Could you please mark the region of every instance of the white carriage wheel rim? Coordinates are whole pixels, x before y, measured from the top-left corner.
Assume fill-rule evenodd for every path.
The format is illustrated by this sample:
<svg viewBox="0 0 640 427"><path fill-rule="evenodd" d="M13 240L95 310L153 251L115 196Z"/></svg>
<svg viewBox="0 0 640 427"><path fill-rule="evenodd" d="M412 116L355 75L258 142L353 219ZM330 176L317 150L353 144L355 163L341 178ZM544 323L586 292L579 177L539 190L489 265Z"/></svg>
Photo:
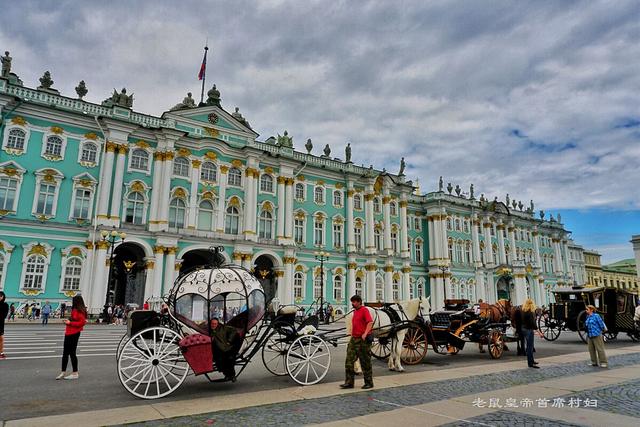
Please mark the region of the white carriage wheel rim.
<svg viewBox="0 0 640 427"><path fill-rule="evenodd" d="M152 327L139 332L126 342L118 356L118 375L121 383L128 392L137 397L145 399L155 399L163 397L175 391L184 381L189 371L189 367L176 342L181 336L174 331L163 327ZM153 332L152 342L148 343L142 335ZM143 350L135 346L136 339L143 345Z"/></svg>
<svg viewBox="0 0 640 427"><path fill-rule="evenodd" d="M330 368L331 360L330 348L324 340L314 335L305 335L296 339L289 348L287 352L286 363L288 374L294 381L301 385L312 385L321 381L327 374ZM317 360L321 358L326 358L326 364ZM321 349L322 353L318 354ZM312 379L309 378L312 374Z"/></svg>
<svg viewBox="0 0 640 427"><path fill-rule="evenodd" d="M277 347L277 351L272 350L269 346L272 336L284 338L286 336L276 331L270 334L262 350L262 359L266 369L271 373L277 376L283 376L288 374L287 363L286 359L287 353L287 344L283 339L273 344ZM272 369L268 366L272 361L276 361L276 369ZM280 365L281 362L283 368L277 369Z"/></svg>

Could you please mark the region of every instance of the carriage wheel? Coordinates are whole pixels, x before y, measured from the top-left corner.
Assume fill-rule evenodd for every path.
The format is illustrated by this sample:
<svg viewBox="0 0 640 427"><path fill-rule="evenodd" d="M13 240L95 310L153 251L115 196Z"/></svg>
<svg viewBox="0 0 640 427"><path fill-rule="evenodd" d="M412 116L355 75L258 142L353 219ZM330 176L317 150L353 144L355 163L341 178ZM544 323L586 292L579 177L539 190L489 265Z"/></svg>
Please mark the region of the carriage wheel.
<svg viewBox="0 0 640 427"><path fill-rule="evenodd" d="M402 364L414 365L420 363L426 357L428 348L428 341L426 335L421 327L416 326L408 329L406 333L402 344L401 357Z"/></svg>
<svg viewBox="0 0 640 427"><path fill-rule="evenodd" d="M576 324L576 328L579 335L582 341L586 344L587 342L587 333L585 327L585 322L587 314L586 311L581 311L577 317Z"/></svg>
<svg viewBox="0 0 640 427"><path fill-rule="evenodd" d="M543 334L543 338L548 341L552 341L556 340L560 336L562 328L562 322L552 319L546 313L538 319L538 328L541 332Z"/></svg>
<svg viewBox="0 0 640 427"><path fill-rule="evenodd" d="M116 351L116 363L122 350L126 342L129 338L127 334L124 334L118 343Z"/></svg>
<svg viewBox="0 0 640 427"><path fill-rule="evenodd" d="M607 341L612 341L616 339L618 334L618 332L613 332L609 331L604 333L604 337L606 340Z"/></svg>
<svg viewBox="0 0 640 427"><path fill-rule="evenodd" d="M153 327L144 330L131 337L124 345L118 357L118 374L121 384L134 396L145 399L155 399L169 395L180 386L185 379L189 371L189 367L181 352L179 345L180 335L170 329L159 327Z"/></svg>
<svg viewBox="0 0 640 427"><path fill-rule="evenodd" d="M283 334L276 330L271 333L262 349L262 360L265 367L268 371L274 375L279 376L287 375L286 356L287 356L288 344L286 335Z"/></svg>
<svg viewBox="0 0 640 427"><path fill-rule="evenodd" d="M640 342L640 331L639 331L635 330L637 331L628 332L628 336L631 338L632 342Z"/></svg>
<svg viewBox="0 0 640 427"><path fill-rule="evenodd" d="M502 356L504 349L504 340L503 333L498 330L492 330L489 335L489 352L492 359L498 359Z"/></svg>
<svg viewBox="0 0 640 427"><path fill-rule="evenodd" d="M387 337L379 337L375 338L371 346L371 353L373 357L379 360L386 360L390 356L391 352L391 339Z"/></svg>
<svg viewBox="0 0 640 427"><path fill-rule="evenodd" d="M320 337L313 335L304 335L299 337L292 343L287 352L286 359L286 364L287 372L292 379L301 385L310 385L315 384L322 380L329 371L331 359L330 349L326 342Z"/></svg>

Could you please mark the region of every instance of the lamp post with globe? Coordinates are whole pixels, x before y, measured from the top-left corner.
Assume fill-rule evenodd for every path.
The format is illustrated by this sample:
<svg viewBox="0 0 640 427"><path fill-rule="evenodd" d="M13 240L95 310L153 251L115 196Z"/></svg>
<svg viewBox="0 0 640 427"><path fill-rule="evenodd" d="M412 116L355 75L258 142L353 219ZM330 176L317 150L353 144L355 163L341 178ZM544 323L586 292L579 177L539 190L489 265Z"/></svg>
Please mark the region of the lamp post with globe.
<svg viewBox="0 0 640 427"><path fill-rule="evenodd" d="M104 230L101 231L101 235L102 241L107 243L110 249L109 264L108 277L106 289L105 303L103 308L102 319L103 323L109 323L110 321L108 310L113 294L112 286L113 264L115 253L115 243L122 243L126 237L126 233L118 231L114 229L112 231Z"/></svg>
<svg viewBox="0 0 640 427"><path fill-rule="evenodd" d="M324 262L328 260L329 256L328 252L320 251L315 254L315 259L320 262L320 283L321 291L320 295L319 316L319 320L323 322L326 320L325 312L324 307Z"/></svg>

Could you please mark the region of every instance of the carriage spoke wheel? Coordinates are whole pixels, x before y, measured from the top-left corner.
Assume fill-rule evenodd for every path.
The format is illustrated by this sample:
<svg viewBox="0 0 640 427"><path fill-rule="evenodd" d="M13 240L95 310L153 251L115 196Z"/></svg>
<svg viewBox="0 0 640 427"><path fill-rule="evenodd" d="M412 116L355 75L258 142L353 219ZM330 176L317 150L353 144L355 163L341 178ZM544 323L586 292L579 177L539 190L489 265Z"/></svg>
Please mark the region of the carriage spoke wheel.
<svg viewBox="0 0 640 427"><path fill-rule="evenodd" d="M498 330L492 330L489 335L489 352L492 359L498 359L502 356L504 349L504 340L502 332Z"/></svg>
<svg viewBox="0 0 640 427"><path fill-rule="evenodd" d="M391 340L387 337L375 337L371 346L371 353L373 357L379 360L386 360L390 356L391 352Z"/></svg>
<svg viewBox="0 0 640 427"><path fill-rule="evenodd" d="M276 330L271 333L262 349L262 360L265 367L272 375L281 376L287 375L286 357L288 348L287 336Z"/></svg>
<svg viewBox="0 0 640 427"><path fill-rule="evenodd" d="M124 345L118 357L117 365L120 382L134 396L145 399L155 399L169 395L180 386L185 379L189 371L189 367L183 356L178 344L181 337L173 330L161 327L153 327L144 330L131 337Z"/></svg>
<svg viewBox="0 0 640 427"><path fill-rule="evenodd" d="M549 317L547 313L538 319L538 327L542 334L543 334L543 338L549 341L553 341L557 339L560 335L561 331L561 323L558 321Z"/></svg>
<svg viewBox="0 0 640 427"><path fill-rule="evenodd" d="M123 335L118 344L116 350L116 363L124 346L129 338L127 334Z"/></svg>
<svg viewBox="0 0 640 427"><path fill-rule="evenodd" d="M422 328L416 326L408 329L403 340L401 354L401 362L410 365L414 365L420 363L426 356L428 348L428 343L426 335L422 329Z"/></svg>
<svg viewBox="0 0 640 427"><path fill-rule="evenodd" d="M304 335L299 337L292 343L287 352L286 359L286 365L289 376L300 385L310 385L315 384L322 380L329 371L331 359L330 351L329 347L325 341L319 337L314 335Z"/></svg>
<svg viewBox="0 0 640 427"><path fill-rule="evenodd" d="M587 315L586 311L581 311L578 316L576 322L576 328L581 340L586 344L587 342L587 333L585 327L585 322Z"/></svg>

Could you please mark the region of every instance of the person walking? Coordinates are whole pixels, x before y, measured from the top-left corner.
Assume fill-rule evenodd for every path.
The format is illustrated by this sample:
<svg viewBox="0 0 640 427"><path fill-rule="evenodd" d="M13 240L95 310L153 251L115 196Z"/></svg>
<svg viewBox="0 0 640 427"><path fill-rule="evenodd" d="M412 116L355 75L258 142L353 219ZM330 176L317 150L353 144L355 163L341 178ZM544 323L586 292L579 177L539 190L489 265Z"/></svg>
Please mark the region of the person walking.
<svg viewBox="0 0 640 427"><path fill-rule="evenodd" d="M11 303L11 304L9 308L9 315L8 320L12 320L15 322L16 309L14 303Z"/></svg>
<svg viewBox="0 0 640 427"><path fill-rule="evenodd" d="M587 315L585 322L585 327L588 337L588 346L591 362L591 366L599 366L603 368L608 368L608 363L606 353L605 354L604 342L602 334L607 331L606 325L600 316L596 311L596 307L592 305L587 305L586 309Z"/></svg>
<svg viewBox="0 0 640 427"><path fill-rule="evenodd" d="M26 309L27 317L28 321L31 321L32 319L34 309L32 305L28 305Z"/></svg>
<svg viewBox="0 0 640 427"><path fill-rule="evenodd" d="M353 295L350 300L353 308L351 336L348 344L345 365L345 383L340 385L340 388L345 389L354 388L355 371L354 366L356 360L359 359L363 371L365 384L361 389L370 389L374 387L372 375L371 353L370 353L372 337L370 334L373 327L373 320L367 308L363 306L361 297L358 295Z"/></svg>
<svg viewBox="0 0 640 427"><path fill-rule="evenodd" d="M6 355L4 353L4 334L5 318L7 318L9 311L9 307L6 301L6 296L4 292L0 290L0 360L6 359Z"/></svg>
<svg viewBox="0 0 640 427"><path fill-rule="evenodd" d="M537 369L539 368L538 364L534 359L533 352L534 354L534 334L537 330L535 313L536 309L535 304L532 299L527 299L522 306L522 316L521 329L525 344L525 349L527 357L528 367Z"/></svg>
<svg viewBox="0 0 640 427"><path fill-rule="evenodd" d="M72 307L70 319L63 321L66 325L64 342L63 346L62 367L61 373L56 378L56 380L64 379L67 380L75 380L79 378L78 367L78 360L76 355L77 347L80 335L86 322L87 314L87 310L84 302L82 296L77 295L72 298ZM69 357L71 360L73 371L71 374L67 375L66 371Z"/></svg>
<svg viewBox="0 0 640 427"><path fill-rule="evenodd" d="M46 301L44 306L42 308L42 325L44 326L48 324L48 322L50 315L52 311L52 307L49 302L50 301Z"/></svg>
<svg viewBox="0 0 640 427"><path fill-rule="evenodd" d="M65 318L66 310L66 303L64 302L62 302L60 306L60 318L63 319Z"/></svg>

